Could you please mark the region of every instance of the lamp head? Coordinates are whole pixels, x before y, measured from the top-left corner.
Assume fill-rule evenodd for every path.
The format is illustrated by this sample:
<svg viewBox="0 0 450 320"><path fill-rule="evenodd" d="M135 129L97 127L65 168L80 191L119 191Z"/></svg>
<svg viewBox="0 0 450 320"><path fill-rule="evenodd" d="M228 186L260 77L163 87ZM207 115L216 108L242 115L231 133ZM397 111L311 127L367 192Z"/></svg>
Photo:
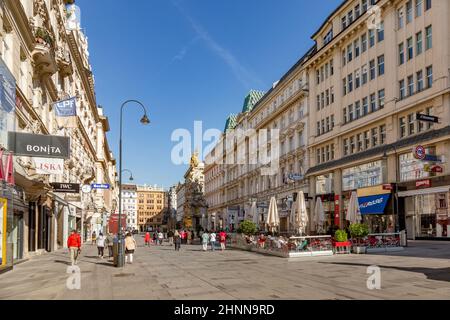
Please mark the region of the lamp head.
<svg viewBox="0 0 450 320"><path fill-rule="evenodd" d="M141 119L141 121L140 119L141 124L147 125L150 124L150 121L146 114L144 114L144 115Z"/></svg>
<svg viewBox="0 0 450 320"><path fill-rule="evenodd" d="M131 175L129 179L129 181L133 181L134 179L132 175Z"/></svg>

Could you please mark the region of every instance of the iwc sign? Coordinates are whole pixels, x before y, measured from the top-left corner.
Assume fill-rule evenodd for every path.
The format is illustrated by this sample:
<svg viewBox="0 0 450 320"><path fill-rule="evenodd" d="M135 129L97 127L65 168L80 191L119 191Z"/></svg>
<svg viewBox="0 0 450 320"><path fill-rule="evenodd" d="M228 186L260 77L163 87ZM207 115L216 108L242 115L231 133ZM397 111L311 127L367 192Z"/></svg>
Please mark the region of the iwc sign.
<svg viewBox="0 0 450 320"><path fill-rule="evenodd" d="M8 148L18 156L40 157L47 158L51 158L68 159L70 156L70 142L69 137L31 134L14 132L8 132Z"/></svg>

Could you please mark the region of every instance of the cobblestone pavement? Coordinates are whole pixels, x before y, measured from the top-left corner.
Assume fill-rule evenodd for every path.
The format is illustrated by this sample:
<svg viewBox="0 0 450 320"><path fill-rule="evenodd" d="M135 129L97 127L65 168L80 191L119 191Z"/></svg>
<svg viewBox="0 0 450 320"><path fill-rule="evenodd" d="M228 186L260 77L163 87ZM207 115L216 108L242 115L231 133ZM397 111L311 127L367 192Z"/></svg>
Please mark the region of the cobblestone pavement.
<svg viewBox="0 0 450 320"><path fill-rule="evenodd" d="M450 299L450 242L409 242L410 246L400 253L360 255L344 255L329 257L304 258L291 260L236 250L202 252L200 246L182 246L181 252L175 252L169 245L146 247L142 247L142 236L136 236L140 245L136 251L134 264L128 264L122 269L115 268L109 259L100 260L96 255L96 248L88 245L83 248L82 257L79 266L81 270L81 290L67 290L66 282L69 276L66 272L70 260L66 250L50 253L35 257L24 263L15 266L14 270L0 275L0 299L178 299L228 299L419 299ZM367 267L375 264L381 268L381 290L368 290L366 283L368 278Z"/></svg>

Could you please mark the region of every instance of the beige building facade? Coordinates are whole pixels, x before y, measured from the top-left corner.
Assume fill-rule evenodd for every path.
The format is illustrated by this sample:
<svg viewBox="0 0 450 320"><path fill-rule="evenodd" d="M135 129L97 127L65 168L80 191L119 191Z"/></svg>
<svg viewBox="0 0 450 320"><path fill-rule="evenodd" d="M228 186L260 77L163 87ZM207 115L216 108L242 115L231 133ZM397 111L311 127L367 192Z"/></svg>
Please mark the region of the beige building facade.
<svg viewBox="0 0 450 320"><path fill-rule="evenodd" d="M140 231L154 230L163 226L163 218L164 213L167 208L167 192L165 192L163 188L153 186L142 185L144 186L137 186L137 213L138 227Z"/></svg>
<svg viewBox="0 0 450 320"><path fill-rule="evenodd" d="M6 0L0 2L0 54L2 73L2 90L6 89L3 81L6 74L13 79L8 89L13 88L9 94L16 99L11 102L13 109L5 111L2 99L2 117L0 146L3 151L3 164L12 155L15 183L0 181L2 203L7 205L7 236L6 265L46 251L53 251L66 246L68 235L72 229L78 229L86 237L92 229L105 230L108 215L116 209L118 196L117 190L115 161L106 138L106 133L109 129L108 118L96 103L94 78L89 61L88 41L79 24L72 21L74 17L65 6L75 1L51 0ZM41 135L65 136L70 138L70 158L63 161L62 174L38 174L35 158L13 155L5 140L8 131ZM76 119L70 127L57 122L54 110L54 103L70 98L76 98ZM51 183L69 183L77 185L96 183L110 184L109 190L95 190L89 193L63 193L54 191ZM4 124L6 118L10 123Z"/></svg>

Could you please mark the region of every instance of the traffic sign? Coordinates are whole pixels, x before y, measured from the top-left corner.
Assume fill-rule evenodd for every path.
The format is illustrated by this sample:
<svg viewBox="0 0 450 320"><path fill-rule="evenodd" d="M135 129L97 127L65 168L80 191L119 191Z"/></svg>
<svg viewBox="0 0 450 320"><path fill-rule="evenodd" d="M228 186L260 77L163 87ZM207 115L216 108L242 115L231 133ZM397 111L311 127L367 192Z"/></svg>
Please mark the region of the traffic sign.
<svg viewBox="0 0 450 320"><path fill-rule="evenodd" d="M89 185L83 185L82 188L82 192L85 193L90 193L92 191L92 187Z"/></svg>
<svg viewBox="0 0 450 320"><path fill-rule="evenodd" d="M420 121L430 122L434 123L438 123L439 122L439 118L435 116L431 116L431 115L417 113L416 116L417 116L416 119Z"/></svg>
<svg viewBox="0 0 450 320"><path fill-rule="evenodd" d="M416 147L415 146L414 153L414 157L419 160L424 160L426 157L426 151L424 147L420 145Z"/></svg>

